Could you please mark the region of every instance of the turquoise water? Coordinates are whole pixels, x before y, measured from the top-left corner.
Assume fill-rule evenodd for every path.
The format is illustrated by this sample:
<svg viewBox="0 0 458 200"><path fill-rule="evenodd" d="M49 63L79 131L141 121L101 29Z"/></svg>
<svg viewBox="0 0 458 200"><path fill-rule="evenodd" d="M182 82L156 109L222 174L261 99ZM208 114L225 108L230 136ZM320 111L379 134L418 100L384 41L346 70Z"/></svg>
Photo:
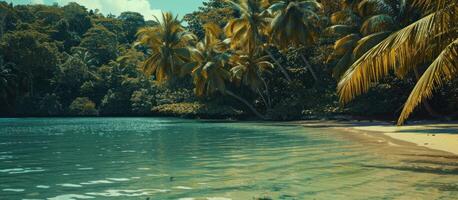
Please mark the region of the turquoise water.
<svg viewBox="0 0 458 200"><path fill-rule="evenodd" d="M227 200L252 199L260 197L269 197L274 199L455 199L458 195L458 177L456 173L435 173L395 168L390 168L394 161L385 161L369 151L364 145L343 139L331 130L321 129L309 129L296 126L286 126L257 123L220 123L178 119L148 118L48 118L32 119L0 119L0 200L17 199L175 199L189 200L194 199Z"/></svg>

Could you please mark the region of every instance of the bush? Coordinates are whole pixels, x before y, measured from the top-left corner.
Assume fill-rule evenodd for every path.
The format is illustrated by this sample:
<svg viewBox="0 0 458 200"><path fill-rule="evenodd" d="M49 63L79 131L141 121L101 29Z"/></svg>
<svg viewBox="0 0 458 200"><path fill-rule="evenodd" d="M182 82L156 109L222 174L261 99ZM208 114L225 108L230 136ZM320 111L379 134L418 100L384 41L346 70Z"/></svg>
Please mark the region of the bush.
<svg viewBox="0 0 458 200"><path fill-rule="evenodd" d="M105 115L129 115L131 110L130 99L130 93L117 92L110 89L107 93L103 98L101 102L100 109L100 114Z"/></svg>
<svg viewBox="0 0 458 200"><path fill-rule="evenodd" d="M244 117L244 113L229 106L220 105L214 104L204 104L197 102L192 102L190 103L182 103L166 104L157 106L152 109L153 113L162 116L185 117L191 117L219 119L236 118L240 118Z"/></svg>
<svg viewBox="0 0 458 200"><path fill-rule="evenodd" d="M131 105L132 113L136 114L140 114L143 115L151 113L151 108L155 105L154 96L153 94L146 89L142 89L134 92L133 93L130 100L131 101Z"/></svg>
<svg viewBox="0 0 458 200"><path fill-rule="evenodd" d="M93 116L98 115L98 111L97 111L95 103L90 100L89 98L85 97L77 97L71 104L69 107L69 112L74 115L83 116Z"/></svg>
<svg viewBox="0 0 458 200"><path fill-rule="evenodd" d="M166 87L159 87L156 95L155 96L156 101L158 105L168 104L172 104L186 102L195 102L196 100L193 90L184 88L176 89L170 89Z"/></svg>
<svg viewBox="0 0 458 200"><path fill-rule="evenodd" d="M40 102L39 111L40 115L50 116L54 116L59 115L62 113L62 105L59 100L59 98L56 94L52 93L53 94L46 94L42 99Z"/></svg>
<svg viewBox="0 0 458 200"><path fill-rule="evenodd" d="M390 76L383 79L366 93L359 96L354 100L345 106L345 112L351 115L391 120L395 120L398 116L414 84L413 80L408 78L403 80L397 78L392 76Z"/></svg>

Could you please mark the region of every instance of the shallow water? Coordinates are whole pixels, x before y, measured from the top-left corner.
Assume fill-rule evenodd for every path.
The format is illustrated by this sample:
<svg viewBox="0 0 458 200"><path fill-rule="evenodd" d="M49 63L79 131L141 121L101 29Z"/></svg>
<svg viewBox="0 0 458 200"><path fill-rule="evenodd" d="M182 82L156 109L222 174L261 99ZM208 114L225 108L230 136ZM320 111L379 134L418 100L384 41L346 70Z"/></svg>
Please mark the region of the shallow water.
<svg viewBox="0 0 458 200"><path fill-rule="evenodd" d="M0 199L147 199L196 199L229 200L252 199L258 197L269 197L274 199L455 199L458 195L458 174L454 171L414 170L418 163L408 163L405 168L396 167L399 161L383 160L362 144L342 139L335 131L258 123L222 123L177 119L149 118L69 118L32 119L0 119Z"/></svg>

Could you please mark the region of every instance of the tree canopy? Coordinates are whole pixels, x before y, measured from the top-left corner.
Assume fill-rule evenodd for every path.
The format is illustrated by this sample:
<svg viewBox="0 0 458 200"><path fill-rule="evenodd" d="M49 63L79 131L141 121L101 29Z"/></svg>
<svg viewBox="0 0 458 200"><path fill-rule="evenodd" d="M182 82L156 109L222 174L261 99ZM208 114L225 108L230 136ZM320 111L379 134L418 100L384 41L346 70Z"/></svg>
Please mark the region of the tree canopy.
<svg viewBox="0 0 458 200"><path fill-rule="evenodd" d="M398 119L398 125L404 124L409 117L420 118L430 117L446 119L454 118L458 109L457 69L458 43L458 6L455 0L338 0L233 0L211 0L203 2L202 6L182 19L172 13L165 12L155 20L148 21L138 12L124 12L117 16L104 14L75 3L63 5L15 5L0 1L0 116L96 115L160 115L164 113L182 116L184 112L192 116L199 112L197 104L208 105L212 108L233 108L241 110L236 117L253 117L276 120L322 118L338 115L359 115L369 118ZM207 116L212 118L218 109Z"/></svg>

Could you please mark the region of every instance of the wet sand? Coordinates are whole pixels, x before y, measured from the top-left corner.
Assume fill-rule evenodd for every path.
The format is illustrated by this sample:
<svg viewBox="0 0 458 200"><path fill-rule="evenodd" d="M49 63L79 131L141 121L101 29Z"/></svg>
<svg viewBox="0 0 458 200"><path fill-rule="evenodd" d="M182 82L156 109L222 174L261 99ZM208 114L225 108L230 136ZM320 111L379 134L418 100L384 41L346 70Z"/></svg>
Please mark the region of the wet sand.
<svg viewBox="0 0 458 200"><path fill-rule="evenodd" d="M458 123L429 123L418 123L402 127L398 127L385 122L351 122L329 121L303 121L294 123L308 128L327 129L335 129L342 134L338 135L343 139L354 141L362 144L382 159L391 160L396 164L389 167L393 169L438 174L458 174ZM381 166L372 166L376 168Z"/></svg>

